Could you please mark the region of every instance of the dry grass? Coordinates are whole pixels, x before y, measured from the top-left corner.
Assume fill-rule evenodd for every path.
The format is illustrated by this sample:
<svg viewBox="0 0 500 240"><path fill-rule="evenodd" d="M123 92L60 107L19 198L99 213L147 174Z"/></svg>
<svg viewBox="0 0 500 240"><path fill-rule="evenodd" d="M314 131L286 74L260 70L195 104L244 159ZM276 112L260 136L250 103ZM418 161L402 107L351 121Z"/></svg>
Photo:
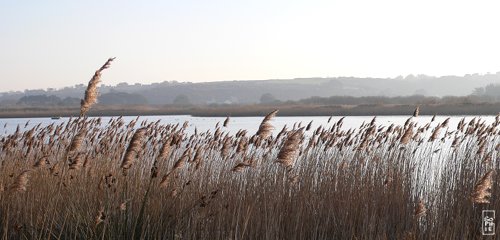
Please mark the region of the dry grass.
<svg viewBox="0 0 500 240"><path fill-rule="evenodd" d="M2 191L0 206L3 239L98 239L318 239L394 239L411 238L426 239L434 237L445 239L480 237L480 213L482 209L500 210L499 191L499 176L492 171L499 168L499 123L485 124L483 120L462 121L457 128L446 123L434 122L420 126L410 118L405 125L385 127L376 124L375 117L371 122L347 131L342 128L342 120L307 131L298 124L289 131L286 127L275 137L270 131L251 140L243 130L233 134L218 128L212 131L192 133L186 130L187 124L166 124L135 120L128 124L118 117L104 124L100 118L78 118L59 125L39 126L23 130L22 126L15 133L3 136L0 142L0 184ZM265 118L263 130L271 129L273 113Z"/></svg>

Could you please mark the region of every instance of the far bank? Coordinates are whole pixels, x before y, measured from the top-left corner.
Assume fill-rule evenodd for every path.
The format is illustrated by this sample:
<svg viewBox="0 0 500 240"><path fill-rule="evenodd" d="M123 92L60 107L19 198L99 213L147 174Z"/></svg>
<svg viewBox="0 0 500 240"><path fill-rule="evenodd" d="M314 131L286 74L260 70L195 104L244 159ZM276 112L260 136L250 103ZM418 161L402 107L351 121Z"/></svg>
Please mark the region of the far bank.
<svg viewBox="0 0 500 240"><path fill-rule="evenodd" d="M399 115L412 115L413 112L417 105L389 104L382 105L378 104L346 105L297 104L271 104L267 105L259 104L253 105L188 105L184 106L166 105L162 106L140 105L134 105L130 106L118 105L113 106L97 105L88 113L88 116L137 116L166 115L186 115L212 117L239 116L263 116L275 109L280 109L279 116L376 116ZM420 105L420 115L448 115L452 116L465 115L497 115L500 111L500 103L484 103L480 104L436 104ZM10 107L8 108L0 108L0 118L18 118L41 117L75 117L79 116L79 108L75 107Z"/></svg>

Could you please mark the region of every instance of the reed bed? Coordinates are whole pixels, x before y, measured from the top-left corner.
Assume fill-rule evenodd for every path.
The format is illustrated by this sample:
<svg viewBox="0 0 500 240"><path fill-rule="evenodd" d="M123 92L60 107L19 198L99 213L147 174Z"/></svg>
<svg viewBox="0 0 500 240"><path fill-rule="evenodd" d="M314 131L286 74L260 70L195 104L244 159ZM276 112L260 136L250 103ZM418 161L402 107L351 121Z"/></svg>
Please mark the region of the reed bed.
<svg viewBox="0 0 500 240"><path fill-rule="evenodd" d="M0 138L0 233L3 239L432 239L481 239L481 210L500 210L500 179L499 168L500 145L499 116L491 125L478 118L467 122L463 120L456 126L449 126L448 121L419 125L412 116L402 125L380 126L375 119L356 128L347 130L342 127L344 119L314 128L298 124L283 128L277 135L273 134L272 120L278 112L274 111L264 118L258 132L252 134L243 129L235 133L226 132L230 119L206 132L187 132L187 123L167 124L137 120L128 122L116 117L105 123L101 118L75 118L63 123L18 130Z"/></svg>

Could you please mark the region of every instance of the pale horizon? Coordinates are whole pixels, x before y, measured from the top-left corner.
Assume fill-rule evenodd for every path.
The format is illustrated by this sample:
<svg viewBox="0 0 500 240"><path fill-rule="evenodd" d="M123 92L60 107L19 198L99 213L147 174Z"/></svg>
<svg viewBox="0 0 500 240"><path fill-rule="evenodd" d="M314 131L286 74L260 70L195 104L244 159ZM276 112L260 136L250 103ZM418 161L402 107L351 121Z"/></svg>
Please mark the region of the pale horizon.
<svg viewBox="0 0 500 240"><path fill-rule="evenodd" d="M103 84L115 85L121 82L147 84L166 81L193 82L240 80L284 79L318 77L367 77L394 78L398 76L419 75L439 76L495 73L500 71L500 33L495 29L500 17L496 12L500 4L494 1L464 2L466 1L410 1L258 1L246 2L222 1L200 2L193 1L173 2L156 1L145 3L118 1L89 1L83 2L33 1L0 3L0 50L0 78L2 92L13 90L59 88L87 83L93 73L109 57L118 57L110 69L103 73Z"/></svg>
<svg viewBox="0 0 500 240"><path fill-rule="evenodd" d="M144 82L119 82L109 83L105 80L99 85L114 87L121 83L125 83L130 86L137 84L146 85L162 83L167 82L176 82L180 84L185 83L207 83L226 82L230 82L237 81L235 82L256 81L282 81L300 79L318 79L341 78L356 78L360 79L367 78L390 79L398 80L397 79L405 80L408 76L412 75L415 77L424 76L432 78L451 77L465 77L468 75L475 75L484 76L489 74L496 75L500 74L500 71L496 72L478 73L467 73L463 75L444 75L438 76L422 74L409 74L405 76L401 75L396 76L392 77L384 77L362 76L319 76L299 77L281 78L259 79L232 79L212 80L190 81L183 81L174 79L170 80L166 80L154 82L150 81ZM6 90L2 90L0 93L13 92L22 92L26 90L43 90L45 91L49 89L60 90L69 87L74 87L77 85L82 85L87 86L89 78L88 80L80 83L76 83L72 85L67 85L55 87L29 88L24 89ZM495 84L494 81L490 83ZM104 72L103 75L107 75ZM102 77L105 79L107 77Z"/></svg>

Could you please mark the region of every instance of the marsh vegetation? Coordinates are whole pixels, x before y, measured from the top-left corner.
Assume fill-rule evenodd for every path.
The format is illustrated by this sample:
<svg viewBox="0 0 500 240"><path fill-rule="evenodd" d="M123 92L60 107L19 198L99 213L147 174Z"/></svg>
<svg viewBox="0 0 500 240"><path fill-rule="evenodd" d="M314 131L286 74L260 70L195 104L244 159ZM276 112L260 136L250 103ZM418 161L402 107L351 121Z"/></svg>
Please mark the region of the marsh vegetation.
<svg viewBox="0 0 500 240"><path fill-rule="evenodd" d="M231 119L214 126L213 131L186 133L187 123L163 125L159 122L135 121L125 123L121 117L104 122L99 118L77 118L60 124L17 131L0 139L1 231L3 238L108 239L305 239L310 238L333 239L380 239L425 239L437 236L441 238L479 238L481 209L499 210L499 177L495 170L499 168L499 120L487 125L480 119L462 121L456 126L449 126L448 121L418 125L411 116L404 125L379 126L375 118L355 129L342 130L343 119L313 129L308 124L298 123L283 129L276 135L272 134L272 119L277 112L273 112L264 118L256 134L244 130L231 134L225 131Z"/></svg>

